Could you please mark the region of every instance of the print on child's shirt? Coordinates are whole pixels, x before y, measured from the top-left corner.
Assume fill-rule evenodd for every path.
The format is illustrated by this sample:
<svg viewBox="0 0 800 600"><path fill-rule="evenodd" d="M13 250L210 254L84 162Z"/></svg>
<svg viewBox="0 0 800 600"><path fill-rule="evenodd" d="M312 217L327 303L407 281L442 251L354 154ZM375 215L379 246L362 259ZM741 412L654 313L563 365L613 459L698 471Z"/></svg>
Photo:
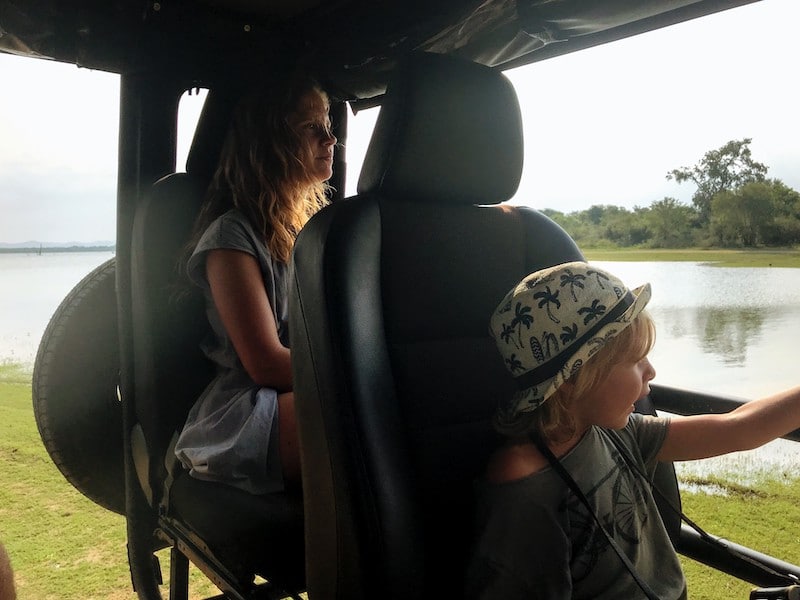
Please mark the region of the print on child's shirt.
<svg viewBox="0 0 800 600"><path fill-rule="evenodd" d="M633 546L638 545L642 538L642 531L647 521L645 482L631 470L619 452L615 449L611 450L614 466L589 489L583 491L605 528L617 541ZM570 491L560 509L568 511L572 547L571 568L573 582L581 581L592 571L602 555L611 549L608 541L599 529L595 520L588 512L583 503ZM612 491L610 504L597 505L598 492L610 487ZM604 493L600 492L601 499Z"/></svg>

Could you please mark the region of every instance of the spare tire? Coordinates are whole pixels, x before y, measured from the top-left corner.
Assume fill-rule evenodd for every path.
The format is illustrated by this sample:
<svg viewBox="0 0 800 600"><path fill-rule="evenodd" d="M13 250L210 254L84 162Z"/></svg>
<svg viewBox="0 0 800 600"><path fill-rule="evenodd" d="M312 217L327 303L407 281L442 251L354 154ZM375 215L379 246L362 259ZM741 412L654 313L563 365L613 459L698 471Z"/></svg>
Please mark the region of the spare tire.
<svg viewBox="0 0 800 600"><path fill-rule="evenodd" d="M32 382L33 411L41 438L52 460L67 480L88 498L105 508L124 515L125 503L122 407L118 399L119 359L114 257L93 270L72 289L55 311L42 337L35 360Z"/></svg>

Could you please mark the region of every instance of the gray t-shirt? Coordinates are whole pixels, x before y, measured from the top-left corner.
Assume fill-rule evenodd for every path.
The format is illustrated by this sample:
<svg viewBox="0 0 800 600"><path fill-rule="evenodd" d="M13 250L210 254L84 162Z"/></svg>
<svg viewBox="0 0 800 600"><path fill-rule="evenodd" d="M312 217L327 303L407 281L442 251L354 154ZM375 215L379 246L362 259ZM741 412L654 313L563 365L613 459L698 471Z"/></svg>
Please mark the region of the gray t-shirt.
<svg viewBox="0 0 800 600"><path fill-rule="evenodd" d="M283 490L283 485L278 448L277 415L277 390L257 386L244 368L224 327L213 300L206 274L206 258L209 251L216 249L233 249L251 254L258 262L281 342L288 347L288 268L286 264L275 260L249 222L238 210L232 209L215 220L205 231L188 262L189 278L203 290L207 316L213 333L203 342L202 350L216 364L217 374L190 411L176 445L176 455L194 477L228 484L256 494L262 494Z"/></svg>
<svg viewBox="0 0 800 600"><path fill-rule="evenodd" d="M499 484L480 482L477 487L477 539L467 580L467 597L472 600L620 600L639 600L645 596L579 499L572 494L556 471L548 467L524 478ZM655 458L664 440L669 421L662 418L633 414L624 430L613 432L593 427L573 449L560 460L584 493L601 521L634 565L638 573L662 600L684 599L686 595L685 579L677 557L656 507L649 484L629 467L608 436L617 435L641 469L652 477L656 464Z"/></svg>

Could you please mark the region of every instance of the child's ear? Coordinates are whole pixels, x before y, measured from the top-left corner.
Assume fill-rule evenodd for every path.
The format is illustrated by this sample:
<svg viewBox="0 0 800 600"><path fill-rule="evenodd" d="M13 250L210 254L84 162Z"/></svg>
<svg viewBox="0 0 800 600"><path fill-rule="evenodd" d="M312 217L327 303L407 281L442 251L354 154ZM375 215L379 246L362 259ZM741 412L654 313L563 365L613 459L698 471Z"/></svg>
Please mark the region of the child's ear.
<svg viewBox="0 0 800 600"><path fill-rule="evenodd" d="M570 379L561 384L557 390L565 406L569 406L574 398L575 388L575 383Z"/></svg>
<svg viewBox="0 0 800 600"><path fill-rule="evenodd" d="M558 391L563 394L567 397L569 397L573 394L575 389L575 383L570 379L563 383L559 386Z"/></svg>

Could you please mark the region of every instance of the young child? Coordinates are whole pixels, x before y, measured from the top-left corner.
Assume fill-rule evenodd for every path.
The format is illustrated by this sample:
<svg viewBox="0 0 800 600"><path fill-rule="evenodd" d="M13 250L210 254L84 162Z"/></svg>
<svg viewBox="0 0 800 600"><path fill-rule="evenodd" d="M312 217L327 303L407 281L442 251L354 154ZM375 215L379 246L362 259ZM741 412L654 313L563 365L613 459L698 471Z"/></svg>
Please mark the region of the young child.
<svg viewBox="0 0 800 600"><path fill-rule="evenodd" d="M651 296L649 283L630 291L616 276L586 263L571 262L529 274L506 295L491 318L490 331L519 391L498 408L495 426L507 441L491 458L483 481L478 484L478 534L467 584L467 598L484 600L637 599L648 597L612 546L612 538L654 597L664 600L686 599L686 580L654 502L650 482L657 462L699 459L756 447L800 427L800 388L748 403L727 414L666 418L634 414L634 403L648 394L655 371L647 356L655 340L654 324L644 309ZM580 497L571 491L564 477L543 453L548 450L573 479L610 536L606 537Z"/></svg>

